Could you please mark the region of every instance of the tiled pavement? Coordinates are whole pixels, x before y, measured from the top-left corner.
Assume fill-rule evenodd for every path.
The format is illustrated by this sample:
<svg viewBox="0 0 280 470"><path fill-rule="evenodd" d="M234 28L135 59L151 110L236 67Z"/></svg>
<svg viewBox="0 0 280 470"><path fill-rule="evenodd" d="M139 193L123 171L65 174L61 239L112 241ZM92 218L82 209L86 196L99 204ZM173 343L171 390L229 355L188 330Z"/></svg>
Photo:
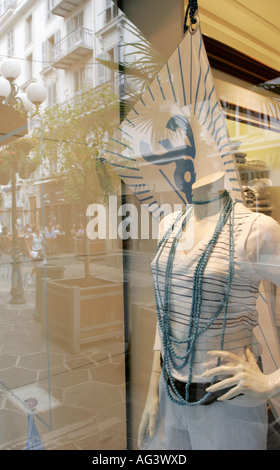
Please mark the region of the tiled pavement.
<svg viewBox="0 0 280 470"><path fill-rule="evenodd" d="M93 343L82 348L79 354L72 354L62 345L54 342L42 334L41 323L33 319L35 300L35 287L33 283L25 293L26 303L19 305L9 304L10 297L8 283L2 278L0 297L0 450L25 449L27 436L27 409L24 403L26 399L34 398L38 401L34 412L36 425L45 449L78 450L96 449L101 450L121 450L126 448L126 415L124 361L124 346L119 338ZM78 265L74 267L76 274ZM26 265L25 270L31 270Z"/></svg>

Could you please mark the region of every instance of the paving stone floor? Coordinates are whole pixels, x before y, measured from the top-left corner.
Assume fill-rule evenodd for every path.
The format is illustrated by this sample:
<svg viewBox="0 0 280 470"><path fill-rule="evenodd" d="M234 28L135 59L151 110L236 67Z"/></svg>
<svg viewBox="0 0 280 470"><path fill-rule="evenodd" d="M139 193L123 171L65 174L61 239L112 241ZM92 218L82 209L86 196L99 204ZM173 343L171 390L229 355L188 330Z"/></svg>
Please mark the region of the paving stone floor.
<svg viewBox="0 0 280 470"><path fill-rule="evenodd" d="M1 341L0 372L1 387L0 396L0 449L25 449L27 430L27 411L23 404L25 398L37 398L38 414L35 406L35 421L45 449L67 448L80 449L125 449L126 430L125 425L125 383L123 345L117 340L111 339L83 350L78 354L73 355L50 341L48 353L41 335L41 328L32 318L32 309L9 307L0 305L0 324L6 323L6 318L10 316L9 329Z"/></svg>
<svg viewBox="0 0 280 470"><path fill-rule="evenodd" d="M10 304L9 284L2 278L0 282L1 286L0 299L0 450L22 450L26 448L28 416L28 409L25 403L26 399L35 398L37 402L34 412L34 420L45 450L85 450L92 449L121 450L126 449L126 416L124 358L124 342L117 338L108 339L83 346L78 354L71 354L65 346L56 342L42 334L41 322L33 318L35 302L35 289L34 280L25 293L26 303L18 305ZM68 269L72 268L76 275L82 264L77 262L75 266L69 264ZM26 265L25 270L31 270Z"/></svg>

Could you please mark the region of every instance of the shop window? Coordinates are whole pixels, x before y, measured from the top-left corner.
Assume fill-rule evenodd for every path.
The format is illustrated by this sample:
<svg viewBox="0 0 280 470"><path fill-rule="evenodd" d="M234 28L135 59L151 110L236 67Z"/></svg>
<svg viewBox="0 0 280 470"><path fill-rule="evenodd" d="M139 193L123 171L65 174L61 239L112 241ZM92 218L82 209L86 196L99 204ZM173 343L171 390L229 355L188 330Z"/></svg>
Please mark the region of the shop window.
<svg viewBox="0 0 280 470"><path fill-rule="evenodd" d="M244 192L244 203L254 212L259 212L267 215L280 222L279 200L280 196L279 176L280 178L279 143L280 121L279 95L271 80L278 76L278 72L210 38L204 38L208 55L214 78L215 87L225 115L229 136L232 142L240 177ZM146 240L132 239L125 245L129 254L126 266L127 270L128 290L126 307L130 334L130 373L128 384L131 406L128 411L132 415L131 436L132 448L136 449L139 423L145 404L151 372L156 322L156 311L150 262L156 252L157 241L150 238ZM273 315L278 331L280 331L280 294L272 284L272 295ZM137 272L143 275L146 296L143 296L143 286L134 289L134 277L137 265ZM141 203L124 188L125 201L136 205L140 212ZM273 336L268 338L277 349L277 338ZM139 185L138 192L147 190Z"/></svg>
<svg viewBox="0 0 280 470"><path fill-rule="evenodd" d="M8 56L13 56L14 52L14 31L12 30L8 32L7 37L7 43L8 47L7 48Z"/></svg>
<svg viewBox="0 0 280 470"><path fill-rule="evenodd" d="M83 26L84 22L83 12L80 12L80 13L76 15L70 19L66 21L66 27L67 35L74 31Z"/></svg>
<svg viewBox="0 0 280 470"><path fill-rule="evenodd" d="M105 24L107 24L117 17L118 15L118 8L116 4L110 0L106 0L105 19Z"/></svg>
<svg viewBox="0 0 280 470"><path fill-rule="evenodd" d="M97 86L101 85L101 84L105 83L106 79L106 67L101 63L97 61L100 60L105 60L105 53L100 53L102 54L97 55L97 59L96 74Z"/></svg>
<svg viewBox="0 0 280 470"><path fill-rule="evenodd" d="M55 41L56 35L53 35L50 37L42 43L42 67L44 68L48 67L52 64L53 60L53 54L55 43Z"/></svg>
<svg viewBox="0 0 280 470"><path fill-rule="evenodd" d="M33 38L33 26L32 15L30 15L26 20L26 25L25 23L26 29L26 42L25 40L26 46L30 44L32 42Z"/></svg>
<svg viewBox="0 0 280 470"><path fill-rule="evenodd" d="M33 56L31 53L28 57L27 55L26 66L26 82L30 81L33 77Z"/></svg>
<svg viewBox="0 0 280 470"><path fill-rule="evenodd" d="M57 101L57 85L58 84L54 83L53 84L49 86L47 90L47 94L48 106L53 106Z"/></svg>
<svg viewBox="0 0 280 470"><path fill-rule="evenodd" d="M47 6L46 4L47 14L47 21L51 20L53 17L53 13L51 11L54 6L54 0L47 0Z"/></svg>
<svg viewBox="0 0 280 470"><path fill-rule="evenodd" d="M278 72L211 38L204 38L206 48L210 63L213 68L213 73L218 94L225 113L230 138L235 145L236 161L238 167L247 205L253 210L265 213L280 221L280 216L277 200L280 195L278 187L280 167L278 160L280 123L279 116L279 96L273 80L277 77Z"/></svg>
<svg viewBox="0 0 280 470"><path fill-rule="evenodd" d="M75 92L77 93L87 88L92 86L92 68L90 67L82 67L80 68L74 72L74 84Z"/></svg>
<svg viewBox="0 0 280 470"><path fill-rule="evenodd" d="M106 82L111 82L111 87L113 93L118 93L119 81L118 76L114 70L106 67L102 63L97 61L97 66L96 70L97 76L97 85L100 85ZM105 60L112 63L118 63L118 56L119 50L118 46L117 46L109 50L98 55L97 59L101 60Z"/></svg>

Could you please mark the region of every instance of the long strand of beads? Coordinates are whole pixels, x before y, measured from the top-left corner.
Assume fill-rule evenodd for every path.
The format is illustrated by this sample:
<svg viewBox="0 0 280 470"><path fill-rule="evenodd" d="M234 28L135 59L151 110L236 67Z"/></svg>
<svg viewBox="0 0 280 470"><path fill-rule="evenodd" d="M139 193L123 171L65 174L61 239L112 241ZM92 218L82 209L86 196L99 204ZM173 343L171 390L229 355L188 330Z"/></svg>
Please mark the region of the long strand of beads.
<svg viewBox="0 0 280 470"><path fill-rule="evenodd" d="M220 345L220 350L222 350L224 345L225 327L226 329L227 312L229 297L230 287L232 282L234 270L234 226L232 222L233 218L232 214L232 221L230 218L229 229L229 275L228 275L226 291L223 304L224 304L223 326L222 327ZM185 388L186 388L185 402L187 402L189 395L188 393L192 378L192 366L189 375L188 380ZM203 403L211 394L209 391L201 400L191 403L187 404L194 405L198 405ZM215 383L217 377L214 377L211 383ZM219 365L220 359L217 360L217 366ZM194 358L195 351L194 350L193 355ZM234 214L234 211L231 212ZM181 403L184 404L184 401ZM221 309L218 310L221 311Z"/></svg>
<svg viewBox="0 0 280 470"><path fill-rule="evenodd" d="M200 401L190 403L188 399L188 390L192 380L192 374L197 338L206 331L224 309L223 322L221 337L220 348L223 348L225 329L230 288L233 279L234 263L234 214L232 200L227 192L225 204L212 238L207 245L197 264L194 275L193 288L193 298L188 336L185 340L176 340L170 333L171 281L174 257L180 236L185 227L190 215L190 211L188 212L171 244L167 260L165 282L164 299L161 298L158 277L158 265L159 259L172 233L177 222L184 217L186 210L177 219L160 243L157 252L159 252L156 263L156 280L155 284L156 302L159 324L162 332L163 354L163 376L166 381L167 391L171 400L180 405L195 405L203 403L208 397L208 392ZM203 329L199 329L200 312L203 298L202 293L203 274L210 256L214 248L220 234L228 219L230 217L229 228L229 271L224 298L215 315L211 318ZM184 400L178 393L174 385L171 372L171 365L178 369L182 368L189 363L189 373L188 380L186 384L186 395ZM175 353L173 343L180 344L187 343L186 354L182 356ZM171 389L178 399L176 399L171 394L168 383L167 376L171 385ZM178 366L175 362L175 358L182 360L182 364ZM165 375L166 370L167 378Z"/></svg>
<svg viewBox="0 0 280 470"><path fill-rule="evenodd" d="M163 237L159 243L157 248L155 258L156 256L156 285L159 286L159 281L158 277L159 269L159 260L162 253L166 245L169 240L171 234L174 230L178 223L184 216L187 212L187 214L185 218L179 227L178 231L175 235L174 240L178 241L185 226L192 213L192 207L188 208L190 209L184 211L179 214L174 222L167 232L165 233ZM160 294L160 290L158 286L157 290L155 287L157 310L164 308L164 303ZM169 255L173 254L173 248L171 247ZM161 323L161 317L158 322ZM170 265L171 260L169 260Z"/></svg>
<svg viewBox="0 0 280 470"><path fill-rule="evenodd" d="M215 232L214 235L210 241L197 265L194 276L193 302L192 308L192 312L196 313L197 309L197 300L200 306L203 299L199 298L201 297L201 289L197 293L196 290L197 278L199 279L201 276L200 269L201 271L201 266L204 267L203 271L204 271L206 264L203 264L205 255L206 255L209 250L209 246L214 246L213 241L216 235L216 232L219 231L219 225L218 223L218 227ZM195 339L195 334L193 337L192 334L192 330L194 326L195 328L196 323L195 319L196 320L194 315L191 315L191 318L195 318L194 322L190 322L189 328L189 332L187 341L192 343L192 340ZM181 368L185 366L186 365L186 361L182 364ZM224 223L223 216L222 214L221 218L223 225ZM189 347L191 351L192 348L192 344ZM188 352L185 358L187 359L188 356ZM175 339L174 342L178 342Z"/></svg>

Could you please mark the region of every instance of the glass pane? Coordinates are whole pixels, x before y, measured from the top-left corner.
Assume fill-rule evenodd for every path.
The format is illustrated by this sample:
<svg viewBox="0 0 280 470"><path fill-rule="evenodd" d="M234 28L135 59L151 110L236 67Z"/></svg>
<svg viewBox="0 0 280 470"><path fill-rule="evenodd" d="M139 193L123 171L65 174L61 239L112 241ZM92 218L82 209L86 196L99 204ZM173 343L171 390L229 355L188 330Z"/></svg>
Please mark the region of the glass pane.
<svg viewBox="0 0 280 470"><path fill-rule="evenodd" d="M273 220L280 222L279 205L279 160L278 156L280 143L279 136L280 129L279 112L279 97L277 85L277 81L267 82L254 86L214 70L215 82L226 115L229 134L234 146L236 160L244 193L244 204L255 213L267 215ZM266 373L274 372L279 362L279 289L276 278L274 285L273 278L271 283L265 281L261 284L259 301L258 305L259 323L255 330L256 337L263 345L262 359ZM279 449L279 433L277 425L279 418L279 401L277 397L268 402L268 415L269 423L267 443L267 449ZM262 256L261 242L257 251L257 262L268 266L272 269L277 263L277 246L273 255ZM267 237L266 248L271 243ZM260 241L262 237L260 232L258 236Z"/></svg>
<svg viewBox="0 0 280 470"><path fill-rule="evenodd" d="M277 156L279 149L279 97L267 83L259 86L251 86L241 81L215 71L216 86L220 94L227 118L227 124L230 136L235 148L237 161L242 183L244 188L247 205L253 210L266 213L279 221L279 216L277 212L278 162ZM255 190L256 194L248 193L249 189ZM272 200L274 195L274 205Z"/></svg>
<svg viewBox="0 0 280 470"><path fill-rule="evenodd" d="M118 450L137 449L140 424L150 384L157 326L157 306L151 265L158 248L160 220L165 216L192 207L192 186L198 176L208 176L211 153L211 173L221 169L221 156L212 153L210 132L221 119L229 136L236 159L228 161L235 173L231 180L242 184L235 188L247 207L280 222L279 195L279 95L271 82L254 86L216 70L212 70L217 97L216 103L210 100L213 93L210 70L201 71L190 54L181 48L183 3L178 1L166 25L150 32L150 22L144 16L142 32L109 0L67 2L63 0L33 2L29 7L25 0L4 2L0 6L0 20L10 22L0 35L0 50L20 59L21 73L15 81L21 93L37 80L45 85L47 96L43 103L28 111L28 131L24 137L8 141L7 136L11 131L25 132L26 119L16 111L9 115L12 102L0 103L1 115L6 114L2 124L10 124L0 144L0 326L0 449ZM257 341L264 346L262 353L263 366L270 372L280 360L279 348L280 326L280 292L275 283L261 283L258 306L261 322L257 323L254 311L247 323L247 309L241 335L245 345L244 332L252 338L252 323ZM173 318L186 329L188 316L196 297L180 291L172 312ZM265 410L270 420L268 447L280 449L278 428L275 424L280 412L278 400L272 399ZM192 283L194 264L190 262L178 268L176 282L187 275ZM191 116L195 108L206 118L196 135ZM185 247L188 252L194 247L195 235L191 225ZM162 291L168 304L170 290L164 289L168 265L162 272ZM203 108L205 101L202 91L209 92L209 110ZM214 122L213 117L219 101L222 111ZM273 255L268 251L267 261L275 267ZM259 287L254 285L248 295L254 297ZM206 153L209 158L206 165L201 156ZM204 354L206 347L204 342L199 352ZM160 47L160 52L153 46L154 40ZM227 345L234 342L228 335ZM177 321L182 311L183 322ZM238 298L237 310L242 309ZM232 351L241 346L233 344Z"/></svg>
<svg viewBox="0 0 280 470"><path fill-rule="evenodd" d="M226 125L236 159L236 174L233 181L241 181L245 196L244 202L254 212L263 212L278 221L278 156L279 148L279 96L263 86L257 87L212 70L218 98L221 103L226 121ZM149 169L153 175L154 186L147 184L150 175L141 167L144 182L131 172L124 173L132 178L125 186L126 203L131 204L135 213L137 236L132 236L125 245L125 270L128 282L127 300L128 304L128 321L130 337L130 379L131 447L136 450L139 425L145 407L151 376L156 325L156 306L150 265L155 256L157 246L156 223L152 214L145 217L141 207L152 200L151 195L159 196L155 189L160 179L160 171L154 173L151 164ZM172 146L167 144L170 136L162 126L170 116L168 104L164 103L158 116L154 108L148 108L148 92L154 101L164 94L166 83L170 84L171 80L162 81L162 75L158 72L166 61L157 60L158 69L154 68L139 95L133 95L132 90L141 90L139 82L135 88L131 87L131 74L127 73L124 88L131 101L125 116L128 124L122 128L129 133L120 141L127 146L149 134L149 142L144 157L152 164L151 156L157 156L164 169L164 158L170 158ZM260 321L253 334L261 344L268 342L269 346L262 353L262 359L266 371L275 370L275 364L279 363L279 343L274 323L279 324L277 307L268 312L267 305L279 304L279 293L273 283L268 286L264 283L260 287L260 293L257 306ZM264 408L264 414L268 413L270 424L268 440L268 447L272 445L279 449L279 438L276 427L272 427L278 417L279 409L277 400L270 402L268 409ZM175 314L180 314L181 324L184 319L183 312L184 304L188 302L188 296L175 285L174 290L183 300L177 299L170 314L174 323ZM206 130L195 143L196 147L205 153L208 143ZM183 261L176 272L175 284L194 266L184 268ZM161 288L161 302L167 292L164 288L164 278L166 272L162 267ZM139 157L132 152L138 145L132 146L131 152L121 154L131 158L129 165L133 169L132 157ZM127 53L125 57L126 65L134 65ZM178 319L173 331L181 333ZM149 57L158 58L156 50L152 50ZM170 186L167 198L172 201L172 190ZM155 97L153 83L157 84L158 95ZM131 52L131 59L137 52L137 45ZM265 262L275 265L272 259L267 258ZM133 123L137 126L139 133L133 131ZM265 293L267 304L261 304ZM196 158L202 158L203 154L198 152ZM232 338L227 337L227 344L230 345ZM181 75L187 70L182 65ZM237 303L237 308L242 308L241 301ZM166 425L167 416L161 416ZM275 433L273 444L271 438L271 433ZM180 410L177 416L173 407L174 414L179 420ZM204 352L206 347L202 343L201 348ZM191 140L185 142L190 148ZM177 110L175 105L172 110L175 114ZM208 167L206 159L206 154L204 168ZM173 446L177 449L177 442L173 442ZM150 58L149 65L155 65ZM197 72L197 77L205 77ZM171 145L176 146L174 138ZM167 437L171 438L172 429ZM237 342L233 350L239 347ZM115 146L112 152L120 147ZM174 65L171 59L168 63ZM257 250L257 256L262 252ZM179 339L184 340L183 334Z"/></svg>
<svg viewBox="0 0 280 470"><path fill-rule="evenodd" d="M29 12L32 23L32 42L42 54L42 60L36 60L30 48L22 67L22 74L16 81L23 92L33 80L44 82L48 92L47 99L37 108L33 107L28 116L28 132L22 139L18 139L1 148L1 238L1 303L0 308L1 338L0 373L0 449L43 448L47 450L126 449L125 357L122 240L109 236L110 208L117 212L121 202L121 180L102 159L102 149L113 129L119 122L119 103L118 90L108 79L100 86L95 58L101 54L105 39L100 42L99 50L93 50L94 20L91 2L82 3L71 14L71 20L57 14L62 2L52 2L52 22L48 21L50 12L44 4L33 2ZM21 47L21 28L25 19L11 17L14 24L14 55L24 59L26 53ZM114 42L109 48L118 46L119 38L116 24Z"/></svg>

